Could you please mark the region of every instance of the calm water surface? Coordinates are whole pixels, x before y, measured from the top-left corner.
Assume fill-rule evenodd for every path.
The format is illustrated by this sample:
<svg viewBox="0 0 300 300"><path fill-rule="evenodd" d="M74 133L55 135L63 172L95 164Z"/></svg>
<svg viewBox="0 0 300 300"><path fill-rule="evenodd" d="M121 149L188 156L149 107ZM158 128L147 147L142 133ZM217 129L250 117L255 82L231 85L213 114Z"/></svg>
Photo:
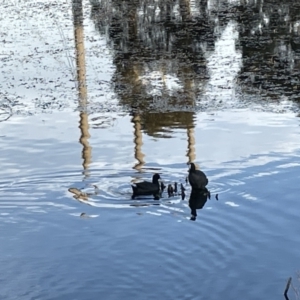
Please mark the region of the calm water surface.
<svg viewBox="0 0 300 300"><path fill-rule="evenodd" d="M1 50L0 113L0 156L2 171L0 178L0 265L1 299L106 299L110 300L129 299L282 299L287 278L299 270L299 219L300 203L298 197L300 154L300 132L297 101L298 89L297 81L299 10L295 3L292 18L284 18L289 15L288 4L273 8L262 2L240 2L192 1L187 11L183 1L171 9L161 6L158 14L156 4L145 1L144 11L133 4L115 2L95 1L93 11L89 1L84 1L81 22L73 18L71 2L4 1L1 37L4 42ZM185 182L188 161L196 161L207 175L212 196L194 222L190 221L188 203L179 196L154 201L150 198L131 199L131 182L148 179L158 171L166 184L177 182L185 185L189 196L190 188ZM75 199L69 188L75 188L89 194L88 200ZM82 49L73 42L84 35L85 59L80 56ZM260 32L260 45L270 45L255 55L259 43L251 37ZM292 22L292 40L284 39L287 28L285 22ZM171 21L162 26L165 12ZM279 28L278 35L271 35L274 26ZM264 62L264 72L256 66Z"/></svg>

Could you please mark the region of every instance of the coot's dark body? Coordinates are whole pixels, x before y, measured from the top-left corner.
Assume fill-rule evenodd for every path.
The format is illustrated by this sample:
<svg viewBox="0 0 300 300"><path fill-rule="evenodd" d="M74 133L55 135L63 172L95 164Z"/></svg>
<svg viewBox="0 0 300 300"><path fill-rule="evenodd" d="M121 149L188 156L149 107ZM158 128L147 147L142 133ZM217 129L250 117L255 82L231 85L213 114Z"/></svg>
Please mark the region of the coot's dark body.
<svg viewBox="0 0 300 300"><path fill-rule="evenodd" d="M191 216L192 214L191 220L196 220L197 214L196 210L198 209L202 209L207 201L208 198L210 198L210 193L206 187L207 183L208 185L208 180L204 172L198 170L197 171L194 163L191 163L191 167L190 167L188 179L192 189L190 196L189 202L189 206L191 209Z"/></svg>
<svg viewBox="0 0 300 300"><path fill-rule="evenodd" d="M193 189L201 189L205 187L208 183L208 180L204 172L200 171L201 170L196 170L195 164L191 162L191 166L189 172L188 179L190 184Z"/></svg>
<svg viewBox="0 0 300 300"><path fill-rule="evenodd" d="M159 199L161 195L162 187L160 183L159 184L160 175L156 173L156 174L153 175L152 182L144 181L145 182L135 183L136 184L131 186L133 191L132 199L135 199L136 196L149 195L153 195L156 200L160 200Z"/></svg>

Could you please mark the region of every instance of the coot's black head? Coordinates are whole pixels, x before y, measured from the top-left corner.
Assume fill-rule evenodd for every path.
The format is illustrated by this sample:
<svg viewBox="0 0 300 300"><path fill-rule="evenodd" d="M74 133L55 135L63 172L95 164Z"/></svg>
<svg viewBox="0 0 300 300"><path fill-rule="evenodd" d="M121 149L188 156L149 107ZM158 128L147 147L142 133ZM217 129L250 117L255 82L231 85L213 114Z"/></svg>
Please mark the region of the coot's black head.
<svg viewBox="0 0 300 300"><path fill-rule="evenodd" d="M189 171L193 171L192 172L196 170L196 167L194 163L190 163L190 167Z"/></svg>
<svg viewBox="0 0 300 300"><path fill-rule="evenodd" d="M157 173L153 175L152 180L153 183L158 183L159 178L160 180L160 175Z"/></svg>

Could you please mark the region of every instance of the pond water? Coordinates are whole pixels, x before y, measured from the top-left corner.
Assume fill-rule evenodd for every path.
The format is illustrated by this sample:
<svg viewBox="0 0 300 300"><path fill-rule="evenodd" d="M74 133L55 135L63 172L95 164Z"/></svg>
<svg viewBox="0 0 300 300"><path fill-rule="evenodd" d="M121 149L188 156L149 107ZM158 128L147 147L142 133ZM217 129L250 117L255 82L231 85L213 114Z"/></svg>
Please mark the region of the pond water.
<svg viewBox="0 0 300 300"><path fill-rule="evenodd" d="M299 84L299 38L300 6L296 3L282 3L219 1L137 2L83 1L82 8L79 1L4 1L0 34L2 42L0 53L1 76L0 87L0 158L3 171L0 177L0 229L1 299L239 299L282 299L287 278L291 276L297 290L295 274L299 268L300 237L298 188L300 159ZM154 172L159 172L165 184L177 182L186 186L187 199L181 200L180 194L170 198L165 194L158 202L149 197L131 200L131 184L137 180L150 180ZM188 169L187 162L196 161L209 178L208 187L212 195L193 223L187 201L191 187L185 181ZM70 188L86 193L87 198L76 199ZM289 292L291 299L294 295L292 288Z"/></svg>

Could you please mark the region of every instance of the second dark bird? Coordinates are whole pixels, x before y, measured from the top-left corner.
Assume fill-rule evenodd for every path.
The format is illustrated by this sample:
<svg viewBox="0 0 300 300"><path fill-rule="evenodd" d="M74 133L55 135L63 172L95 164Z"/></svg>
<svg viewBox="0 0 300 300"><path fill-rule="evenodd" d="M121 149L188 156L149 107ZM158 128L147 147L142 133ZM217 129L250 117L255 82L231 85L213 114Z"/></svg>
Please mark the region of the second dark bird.
<svg viewBox="0 0 300 300"><path fill-rule="evenodd" d="M189 171L188 180L192 188L189 201L189 206L191 210L191 220L196 220L197 214L196 210L198 209L202 209L204 206L207 200L207 198L210 198L210 193L206 187L207 183L208 185L208 180L204 172L197 170L195 164L191 162Z"/></svg>
<svg viewBox="0 0 300 300"><path fill-rule="evenodd" d="M188 178L188 180L192 188L197 189L203 189L208 184L208 180L205 174L205 173L200 170L197 170L195 164L191 162L190 166Z"/></svg>

